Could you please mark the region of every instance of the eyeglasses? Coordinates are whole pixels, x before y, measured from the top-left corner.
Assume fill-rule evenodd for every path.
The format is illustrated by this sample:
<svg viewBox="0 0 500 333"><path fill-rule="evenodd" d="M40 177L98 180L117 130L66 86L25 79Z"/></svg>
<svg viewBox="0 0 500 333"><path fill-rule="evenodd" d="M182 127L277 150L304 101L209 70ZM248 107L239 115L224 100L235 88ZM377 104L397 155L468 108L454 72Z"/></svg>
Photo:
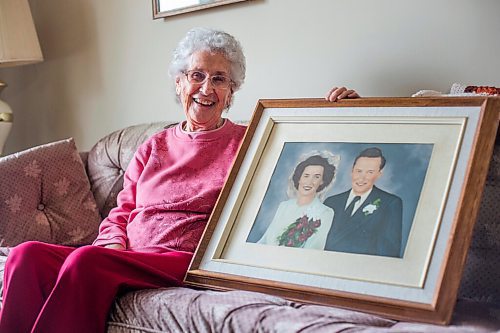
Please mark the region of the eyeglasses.
<svg viewBox="0 0 500 333"><path fill-rule="evenodd" d="M189 71L183 72L187 79L190 84L196 84L200 85L205 83L207 79L209 79L213 87L219 89L228 89L234 82L228 77L224 75L218 74L214 75L210 75L202 71L194 70Z"/></svg>

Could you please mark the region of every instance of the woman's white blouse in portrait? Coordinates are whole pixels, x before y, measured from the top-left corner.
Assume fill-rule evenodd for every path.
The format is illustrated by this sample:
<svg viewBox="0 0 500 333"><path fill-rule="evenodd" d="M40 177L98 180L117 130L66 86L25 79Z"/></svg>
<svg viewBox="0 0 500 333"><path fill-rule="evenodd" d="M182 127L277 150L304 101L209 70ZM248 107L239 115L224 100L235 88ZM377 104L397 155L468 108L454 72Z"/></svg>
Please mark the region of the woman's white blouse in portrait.
<svg viewBox="0 0 500 333"><path fill-rule="evenodd" d="M279 245L278 237L282 235L289 225L305 215L314 221L319 220L322 222L314 234L306 240L302 248L315 249L323 250L326 243L327 236L333 221L334 211L329 207L320 202L319 198L315 198L311 203L303 206L298 205L296 199L292 199L281 202L271 223L262 237L258 242L260 244L275 245Z"/></svg>

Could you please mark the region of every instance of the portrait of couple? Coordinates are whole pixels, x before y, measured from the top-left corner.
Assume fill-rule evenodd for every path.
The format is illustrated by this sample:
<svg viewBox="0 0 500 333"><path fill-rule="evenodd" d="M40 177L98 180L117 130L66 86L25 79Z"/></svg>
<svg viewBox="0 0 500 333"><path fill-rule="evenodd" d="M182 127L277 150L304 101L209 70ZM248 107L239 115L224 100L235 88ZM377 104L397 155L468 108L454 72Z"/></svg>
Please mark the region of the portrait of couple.
<svg viewBox="0 0 500 333"><path fill-rule="evenodd" d="M302 144L295 143L289 147L285 146L247 241L265 245L283 246L399 258L403 256L406 243L432 150L432 145L392 144L356 144L334 143ZM281 200L275 210L269 208L278 201L280 191L275 191L279 182L283 183L283 171L287 169L292 170L287 180L286 200ZM328 149L310 150L304 153L291 165L292 157L300 151L316 146ZM406 177L397 177L407 171ZM404 166L408 162L412 163L412 167ZM386 178L386 168L391 170ZM387 159L385 149L391 158Z"/></svg>

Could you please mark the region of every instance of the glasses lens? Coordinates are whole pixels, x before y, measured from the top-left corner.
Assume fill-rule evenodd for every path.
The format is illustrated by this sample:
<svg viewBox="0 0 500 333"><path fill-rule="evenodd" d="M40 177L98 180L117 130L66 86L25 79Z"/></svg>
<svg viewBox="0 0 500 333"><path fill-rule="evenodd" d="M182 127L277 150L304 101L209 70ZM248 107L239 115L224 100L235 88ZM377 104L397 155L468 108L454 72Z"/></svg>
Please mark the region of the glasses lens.
<svg viewBox="0 0 500 333"><path fill-rule="evenodd" d="M231 82L231 81L227 76L223 75L218 75L210 76L209 78L209 75L201 71L187 71L185 74L189 82L193 84L203 84L206 80L208 76L212 85L217 88L222 88L226 89L230 86Z"/></svg>
<svg viewBox="0 0 500 333"><path fill-rule="evenodd" d="M187 74L188 81L189 81L192 83L201 83L205 81L207 76L206 74L200 71L188 71Z"/></svg>
<svg viewBox="0 0 500 333"><path fill-rule="evenodd" d="M227 77L220 75L216 75L211 77L211 81L214 87L226 87L228 86L230 81Z"/></svg>

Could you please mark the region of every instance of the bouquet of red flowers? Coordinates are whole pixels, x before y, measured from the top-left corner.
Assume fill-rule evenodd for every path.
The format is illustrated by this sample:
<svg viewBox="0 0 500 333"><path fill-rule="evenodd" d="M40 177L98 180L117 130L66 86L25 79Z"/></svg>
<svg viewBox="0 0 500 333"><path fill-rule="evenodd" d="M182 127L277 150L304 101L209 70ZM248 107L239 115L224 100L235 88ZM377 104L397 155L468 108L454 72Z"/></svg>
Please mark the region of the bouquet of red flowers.
<svg viewBox="0 0 500 333"><path fill-rule="evenodd" d="M318 231L317 230L321 225L321 219L316 220L310 219L305 214L303 217L299 218L293 223L288 226L285 230L277 239L278 245L282 246L293 247L303 247L308 238Z"/></svg>

